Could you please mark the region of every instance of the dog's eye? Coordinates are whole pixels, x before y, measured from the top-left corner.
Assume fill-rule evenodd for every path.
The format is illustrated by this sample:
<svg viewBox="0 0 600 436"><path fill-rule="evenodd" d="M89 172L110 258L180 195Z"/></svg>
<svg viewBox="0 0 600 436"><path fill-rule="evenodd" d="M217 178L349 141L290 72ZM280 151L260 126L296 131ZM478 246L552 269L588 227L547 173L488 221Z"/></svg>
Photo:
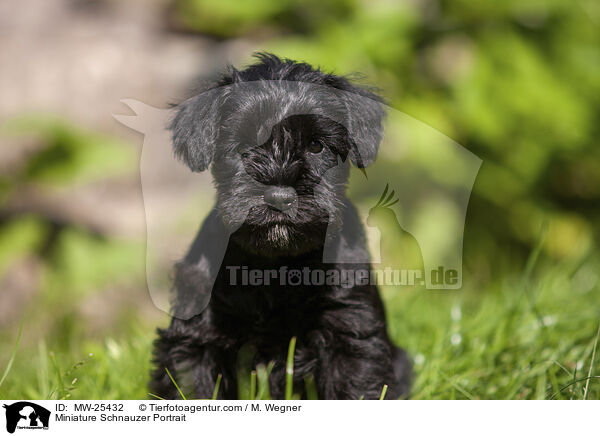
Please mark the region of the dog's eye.
<svg viewBox="0 0 600 436"><path fill-rule="evenodd" d="M312 141L311 141L308 147L308 151L311 153L316 154L320 153L323 149L323 145L320 141L314 140Z"/></svg>

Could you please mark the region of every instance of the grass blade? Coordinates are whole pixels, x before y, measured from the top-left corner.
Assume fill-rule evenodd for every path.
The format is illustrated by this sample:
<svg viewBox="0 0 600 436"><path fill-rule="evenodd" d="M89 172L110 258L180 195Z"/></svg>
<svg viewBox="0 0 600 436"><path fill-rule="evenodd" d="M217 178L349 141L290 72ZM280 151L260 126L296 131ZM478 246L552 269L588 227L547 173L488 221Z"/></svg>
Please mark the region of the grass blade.
<svg viewBox="0 0 600 436"><path fill-rule="evenodd" d="M57 394L57 399L61 400L67 398L67 391L66 391L63 379L58 363L56 361L55 353L51 351L49 354L50 358L50 361L55 372L56 377L58 385L58 389L52 392Z"/></svg>
<svg viewBox="0 0 600 436"><path fill-rule="evenodd" d="M318 394L315 382L314 377L313 375L309 375L304 378L305 383L306 395L306 396L308 400L318 400Z"/></svg>
<svg viewBox="0 0 600 436"><path fill-rule="evenodd" d="M379 400L384 400L388 389L388 385L386 384L384 384L382 390Z"/></svg>
<svg viewBox="0 0 600 436"><path fill-rule="evenodd" d="M576 379L577 381L577 365L575 365L574 371L572 379L572 383L573 383L571 391L571 395L569 399L569 400L573 400L575 393L576 386L577 384Z"/></svg>
<svg viewBox="0 0 600 436"><path fill-rule="evenodd" d="M463 388L451 378L441 370L438 370L438 373L444 377L452 386L455 390L459 392L469 399L471 400L475 400L474 396L472 395Z"/></svg>
<svg viewBox="0 0 600 436"><path fill-rule="evenodd" d="M296 343L296 337L292 337L289 344L287 359L286 364L286 377L285 400L292 400L293 388L294 362L294 355Z"/></svg>
<svg viewBox="0 0 600 436"><path fill-rule="evenodd" d="M258 386L257 399L260 400L267 400L271 399L270 392L269 380L271 372L274 366L274 362L272 360L266 367L262 364L257 365L256 369L257 375L257 382Z"/></svg>
<svg viewBox="0 0 600 436"><path fill-rule="evenodd" d="M221 381L222 379L222 374L219 373L216 380L214 389L213 394L211 399L214 400L216 400L218 395L219 390Z"/></svg>
<svg viewBox="0 0 600 436"><path fill-rule="evenodd" d="M591 379L600 379L600 376L591 376L589 377L585 377L578 379L574 380L571 382L562 387L559 392L554 393L550 398L550 400L552 400L556 398L563 391L568 388L575 385L580 382L584 381L588 381Z"/></svg>
<svg viewBox="0 0 600 436"><path fill-rule="evenodd" d="M257 377L256 371L252 370L250 374L250 392L249 399L253 400L256 399L256 386L257 382L256 375Z"/></svg>
<svg viewBox="0 0 600 436"><path fill-rule="evenodd" d="M587 399L588 392L590 380L591 380L596 351L600 334L600 325L599 325L597 333L595 339L594 347L593 348L591 360L586 383L584 390L584 393L583 400Z"/></svg>
<svg viewBox="0 0 600 436"><path fill-rule="evenodd" d="M536 245L532 251L527 261L523 275L524 280L526 283L530 281L534 269L536 265L543 248L547 234L548 228L548 222L546 218L542 223Z"/></svg>
<svg viewBox="0 0 600 436"><path fill-rule="evenodd" d="M14 348L1 379L0 380L0 388L7 377L11 369L15 359L21 339L24 324L24 320L22 318Z"/></svg>
<svg viewBox="0 0 600 436"><path fill-rule="evenodd" d="M179 393L183 400L187 400L187 399L174 379L171 374L167 367L165 370L171 381L174 385Z"/></svg>

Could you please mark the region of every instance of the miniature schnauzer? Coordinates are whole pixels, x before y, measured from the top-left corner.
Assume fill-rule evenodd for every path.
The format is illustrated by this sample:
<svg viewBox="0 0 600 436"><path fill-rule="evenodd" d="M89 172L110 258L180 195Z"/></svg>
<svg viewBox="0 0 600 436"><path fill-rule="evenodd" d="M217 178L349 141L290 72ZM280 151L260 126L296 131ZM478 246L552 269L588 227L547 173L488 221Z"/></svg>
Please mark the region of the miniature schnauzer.
<svg viewBox="0 0 600 436"><path fill-rule="evenodd" d="M359 216L345 194L350 163L362 170L375 160L382 136L383 100L368 89L354 85L346 78L326 73L306 63L283 60L271 54L257 54L258 62L242 71L232 67L209 89L177 106L176 114L170 125L175 155L193 171L211 169L218 198L184 259L175 266L173 317L169 328L159 329L154 351L154 369L150 386L151 393L167 399L180 398L178 388L197 398L211 398L218 375L222 375L217 397L225 399L237 399L240 356L245 352L251 365L272 363L269 385L272 398L284 398L286 382L286 358L291 337L297 340L293 361L293 390L306 398L306 380L311 379L320 399L377 399L387 384L387 399L407 397L413 372L405 351L394 346L388 337L383 306L376 286L368 281L344 285L328 279L337 273L370 269L366 238ZM270 276L259 282L243 280L239 273L255 270L276 273L289 271L289 281ZM300 272L327 271L327 280L301 281Z"/></svg>

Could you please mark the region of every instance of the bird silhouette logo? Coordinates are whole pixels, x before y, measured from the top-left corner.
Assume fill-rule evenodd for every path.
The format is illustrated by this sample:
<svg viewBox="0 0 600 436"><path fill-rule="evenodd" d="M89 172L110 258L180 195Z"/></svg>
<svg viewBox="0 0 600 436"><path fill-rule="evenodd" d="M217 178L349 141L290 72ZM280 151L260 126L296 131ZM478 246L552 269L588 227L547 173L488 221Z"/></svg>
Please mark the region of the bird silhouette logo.
<svg viewBox="0 0 600 436"><path fill-rule="evenodd" d="M381 257L384 264L393 252L393 266L398 269L405 270L423 270L423 259L420 246L416 238L402 227L395 211L392 207L400 202L394 190L389 191L389 182L385 187L376 205L369 210L368 216L366 222L369 227L377 227L382 235L380 245L382 253Z"/></svg>

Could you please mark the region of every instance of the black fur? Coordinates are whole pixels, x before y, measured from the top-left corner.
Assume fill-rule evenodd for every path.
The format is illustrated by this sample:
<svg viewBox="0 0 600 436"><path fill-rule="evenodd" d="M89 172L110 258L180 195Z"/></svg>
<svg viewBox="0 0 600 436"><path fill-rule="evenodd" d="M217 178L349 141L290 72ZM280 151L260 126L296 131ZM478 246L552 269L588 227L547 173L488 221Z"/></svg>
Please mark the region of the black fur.
<svg viewBox="0 0 600 436"><path fill-rule="evenodd" d="M305 63L282 60L270 54L259 54L259 62L240 72L232 67L214 87L180 105L171 125L175 154L194 171L203 171L211 165L218 200L185 258L176 266L174 314L170 327L160 331L155 344L154 368L150 392L164 398L180 397L164 368L168 369L182 388L197 398L211 397L218 374L223 374L218 398L237 399L237 366L240 359L249 359L252 365L275 362L270 381L272 398L283 398L285 381L285 360L291 336L298 337L294 363L294 389L304 395L304 378L313 375L320 399L378 398L385 383L389 386L387 399L408 395L412 369L404 351L392 345L386 332L384 312L377 288L371 285L349 287L326 285L281 286L278 282L259 286L232 285L226 266L246 266L250 269L361 269L369 269L365 235L356 211L345 196L350 161L362 168L374 161L382 135L383 111L380 98L370 91L351 84L346 78L324 73ZM295 197L290 197L289 210L280 210L265 203L264 189L275 186L294 187ZM324 244L330 244L334 253L343 254L346 263L323 263Z"/></svg>

